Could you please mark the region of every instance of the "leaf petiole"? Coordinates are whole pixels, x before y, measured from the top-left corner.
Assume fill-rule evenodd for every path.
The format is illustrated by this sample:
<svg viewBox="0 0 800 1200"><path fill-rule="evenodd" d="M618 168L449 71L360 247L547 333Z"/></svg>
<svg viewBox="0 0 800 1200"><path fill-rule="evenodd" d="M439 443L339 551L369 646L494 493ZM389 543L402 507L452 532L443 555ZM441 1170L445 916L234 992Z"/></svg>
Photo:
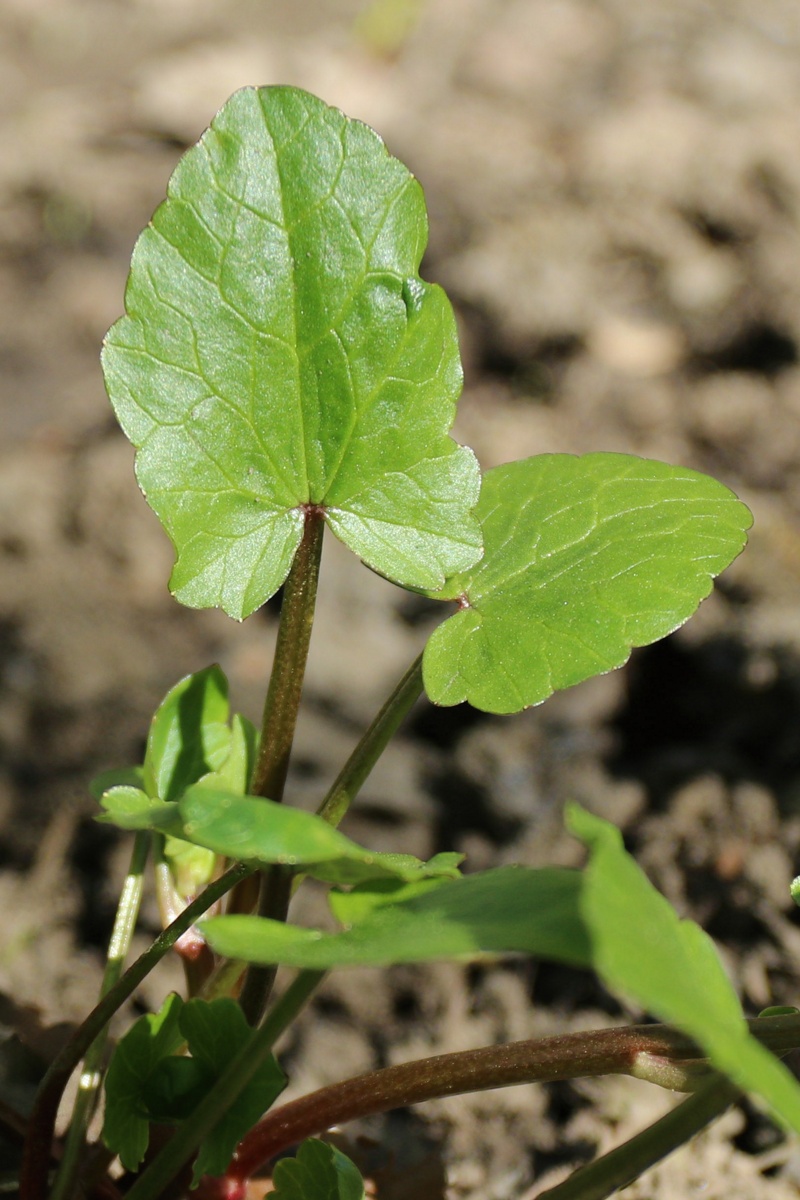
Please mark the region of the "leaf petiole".
<svg viewBox="0 0 800 1200"><path fill-rule="evenodd" d="M401 724L423 691L422 672L422 654L415 660L400 680L360 740L317 810L317 814L334 826L338 826L352 802Z"/></svg>
<svg viewBox="0 0 800 1200"><path fill-rule="evenodd" d="M251 787L252 793L278 802L282 801L296 725L315 610L324 527L324 513L310 505L306 510L303 536L285 584L274 661L263 713L261 739ZM259 915L285 921L291 894L291 871L274 865L260 874ZM246 1017L253 1025L265 1010L274 980L276 967L250 967L245 977L240 1002Z"/></svg>

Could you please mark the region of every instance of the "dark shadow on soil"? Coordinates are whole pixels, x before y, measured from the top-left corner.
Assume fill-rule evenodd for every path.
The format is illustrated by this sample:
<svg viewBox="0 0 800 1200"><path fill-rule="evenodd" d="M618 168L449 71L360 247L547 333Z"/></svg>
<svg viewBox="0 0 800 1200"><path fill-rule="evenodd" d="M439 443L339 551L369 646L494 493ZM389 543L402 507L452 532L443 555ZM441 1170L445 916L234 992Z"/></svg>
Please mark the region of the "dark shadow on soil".
<svg viewBox="0 0 800 1200"><path fill-rule="evenodd" d="M752 670L752 658L746 646L732 637L716 637L698 646L686 646L673 637L637 653L629 666L627 701L611 724L616 746L605 765L618 778L637 779L647 787L651 806L662 809L675 789L699 775L714 774L729 783L752 780L773 790L783 812L794 811L797 805L797 785L800 774L800 665L792 654L777 648L771 655L767 679Z"/></svg>

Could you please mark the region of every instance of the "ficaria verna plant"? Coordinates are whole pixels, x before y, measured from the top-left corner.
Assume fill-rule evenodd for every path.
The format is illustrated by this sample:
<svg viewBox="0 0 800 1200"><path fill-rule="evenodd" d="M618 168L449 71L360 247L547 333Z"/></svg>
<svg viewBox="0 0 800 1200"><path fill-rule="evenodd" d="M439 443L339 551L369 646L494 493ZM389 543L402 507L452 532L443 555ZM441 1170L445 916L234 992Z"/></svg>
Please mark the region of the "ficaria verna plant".
<svg viewBox="0 0 800 1200"><path fill-rule="evenodd" d="M369 128L294 87L272 87L236 92L180 164L134 251L123 316L107 335L103 359L108 391L121 426L136 448L138 483L174 543L176 559L170 585L178 601L246 618L283 587L278 638L260 731L229 709L227 680L215 665L177 683L154 714L143 765L109 773L93 785L105 820L135 834L99 1003L49 1069L28 1122L20 1188L23 1200L176 1198L192 1189L199 1200L240 1200L254 1176L268 1177L283 1200L360 1200L365 1188L356 1166L323 1137L334 1124L446 1094L587 1075L627 1073L688 1094L665 1119L545 1193L552 1200L597 1200L612 1193L721 1113L742 1090L754 1093L783 1124L800 1131L800 1089L779 1056L800 1043L800 1013L774 1010L748 1022L707 935L673 911L627 854L617 829L576 805L567 811L568 828L589 850L585 870L512 866L472 873L455 853L425 861L358 845L336 828L381 754L423 689L432 702L511 714L626 660L632 648L654 642L685 622L744 544L751 515L725 486L694 471L622 454L545 454L481 472L473 453L449 437L462 380L453 312L443 291L418 276L428 230L421 186ZM526 954L594 970L606 985L664 1023L568 1035L442 1056L372 1072L280 1105L286 1079L272 1048L329 970L450 958L463 960ZM401 587L442 602L443 620L376 716L312 815L291 805L284 791L312 626L323 532L326 528L369 567ZM108 1020L170 949L184 958L187 993L134 1022L105 1065ZM149 857L165 929L141 958L123 970ZM327 884L331 921L323 930L287 921L291 894L307 878ZM64 1086L81 1062L80 1084L68 1133L55 1140L54 1123ZM86 1134L104 1083L102 1142L93 1145ZM273 985L278 966L291 969L277 995Z"/></svg>

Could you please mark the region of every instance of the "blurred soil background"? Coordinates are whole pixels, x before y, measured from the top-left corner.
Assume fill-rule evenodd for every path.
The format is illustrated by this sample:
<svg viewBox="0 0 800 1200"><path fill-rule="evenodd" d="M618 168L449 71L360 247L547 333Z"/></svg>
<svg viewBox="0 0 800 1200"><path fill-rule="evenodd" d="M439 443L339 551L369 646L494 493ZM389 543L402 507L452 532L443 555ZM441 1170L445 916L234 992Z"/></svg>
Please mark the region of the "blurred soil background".
<svg viewBox="0 0 800 1200"><path fill-rule="evenodd" d="M750 1014L800 995L800 929L787 893L800 846L800 12L796 0L330 0L0 0L0 914L0 1021L25 1035L2 1067L24 1103L25 1071L92 1004L128 841L95 823L86 781L101 768L139 761L151 709L180 675L218 660L230 678L234 706L257 720L275 633L275 606L239 626L219 613L184 611L166 593L172 551L132 480L132 452L110 417L97 361L101 336L120 312L131 245L164 193L169 172L233 89L246 84L296 83L374 125L425 186L432 227L424 274L447 287L460 317L467 382L456 433L487 466L541 451L628 450L714 473L754 509L752 543L689 625L662 645L636 652L628 666L511 719L421 705L347 820L347 832L382 849L465 851L473 869L507 862L580 864L580 851L561 830L562 803L570 797L618 823L646 870L672 901L716 937ZM419 1055L637 1018L581 972L515 962L497 968L448 966L335 975L287 1051L293 1092ZM504 1091L431 1104L360 1129L393 1149L376 1161L384 1200L503 1200L528 1196L665 1111L673 1098L640 1082L614 1079ZM431 607L383 582L329 543L291 795L310 807L437 619ZM635 1200L798 1197L800 1162L794 1147L748 1104L625 1193ZM138 996L145 1007L180 979L174 966Z"/></svg>

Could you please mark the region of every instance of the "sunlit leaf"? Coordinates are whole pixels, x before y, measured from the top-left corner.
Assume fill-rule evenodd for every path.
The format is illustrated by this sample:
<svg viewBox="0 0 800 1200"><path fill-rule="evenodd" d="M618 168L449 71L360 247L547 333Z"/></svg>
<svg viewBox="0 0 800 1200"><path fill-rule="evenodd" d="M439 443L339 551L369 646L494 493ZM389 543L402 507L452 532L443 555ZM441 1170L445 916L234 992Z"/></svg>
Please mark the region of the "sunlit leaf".
<svg viewBox="0 0 800 1200"><path fill-rule="evenodd" d="M580 457L549 453L499 467L486 474L477 513L483 529L485 557L476 567L452 578L436 597L457 599L462 609L434 631L425 649L423 670L426 692L436 704L451 705L464 701L489 712L513 712L542 701L553 692L624 664L632 648L656 641L684 623L711 589L712 581L742 550L751 521L747 508L721 483L693 471L623 454L595 453Z"/></svg>
<svg viewBox="0 0 800 1200"><path fill-rule="evenodd" d="M126 315L108 333L104 355L105 382L122 427L137 448L138 481L177 549L171 587L180 600L194 607L220 606L239 619L261 605L282 584L302 535L305 505L322 506L332 530L374 569L407 586L434 589L478 559L481 535L470 513L477 499L480 475L473 455L448 437L462 381L454 318L443 291L420 280L418 270L428 235L422 188L373 131L297 88L242 89L227 102L197 146L187 151L170 180L167 197L136 244L126 295Z"/></svg>

